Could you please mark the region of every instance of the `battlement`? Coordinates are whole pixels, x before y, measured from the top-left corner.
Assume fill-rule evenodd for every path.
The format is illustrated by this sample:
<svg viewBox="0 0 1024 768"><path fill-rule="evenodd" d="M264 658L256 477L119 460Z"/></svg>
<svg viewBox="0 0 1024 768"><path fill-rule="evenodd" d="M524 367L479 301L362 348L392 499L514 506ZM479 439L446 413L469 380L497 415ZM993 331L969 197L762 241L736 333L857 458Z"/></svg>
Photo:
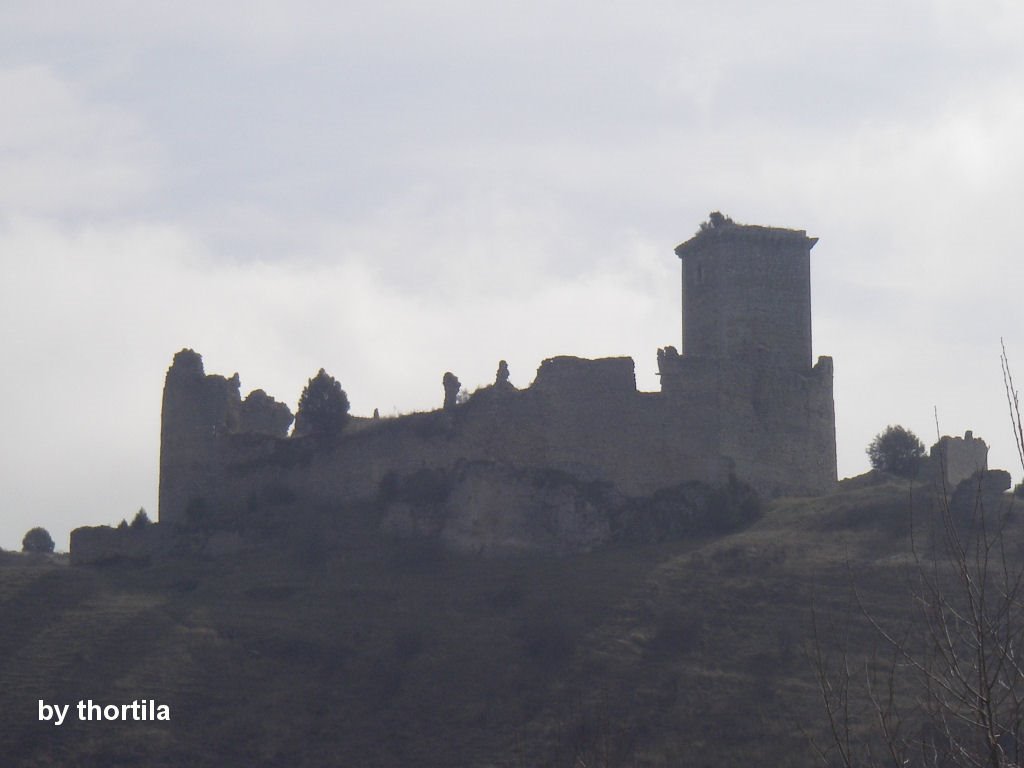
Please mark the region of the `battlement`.
<svg viewBox="0 0 1024 768"><path fill-rule="evenodd" d="M632 358L624 357L590 359L568 356L561 356L544 360L539 367L535 380L531 386L533 391L558 397L587 396L603 398L621 398L636 394L635 365Z"/></svg>

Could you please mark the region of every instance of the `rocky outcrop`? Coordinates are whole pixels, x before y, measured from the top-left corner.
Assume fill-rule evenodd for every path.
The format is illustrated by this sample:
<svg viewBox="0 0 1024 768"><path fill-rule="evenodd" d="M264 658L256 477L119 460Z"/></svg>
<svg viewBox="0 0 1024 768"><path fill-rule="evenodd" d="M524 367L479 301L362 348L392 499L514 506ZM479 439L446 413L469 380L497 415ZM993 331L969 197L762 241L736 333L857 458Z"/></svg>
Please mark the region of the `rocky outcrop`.
<svg viewBox="0 0 1024 768"><path fill-rule="evenodd" d="M492 555L532 551L558 553L590 551L610 540L610 510L623 502L607 483L584 483L562 473L524 470L495 463L475 462L461 465L452 472L422 471L403 478L389 478L382 486L382 530L398 537L435 538L452 550Z"/></svg>
<svg viewBox="0 0 1024 768"><path fill-rule="evenodd" d="M441 541L452 550L490 554L538 551L559 553L590 551L610 539L609 508L614 505L617 495L599 485L577 483L564 476L540 473L525 473L494 465L479 465L462 473L445 504L446 516L440 534Z"/></svg>
<svg viewBox="0 0 1024 768"><path fill-rule="evenodd" d="M486 555L506 555L526 552L563 553L587 552L611 544L653 543L695 535L723 533L742 528L760 517L760 501L753 489L733 479L721 486L692 481L643 497L626 497L607 482L581 480L567 473L548 470L526 470L496 463L476 462L460 465L455 471L422 470L405 477L390 476L381 486L381 530L396 537L435 540L451 550Z"/></svg>
<svg viewBox="0 0 1024 768"><path fill-rule="evenodd" d="M958 484L951 495L949 501L950 513L954 520L965 522L976 520L983 516L987 519L992 519L1006 512L1009 507L1009 500L1004 493L1010 489L1012 482L1010 474L1003 470L983 470L975 473Z"/></svg>

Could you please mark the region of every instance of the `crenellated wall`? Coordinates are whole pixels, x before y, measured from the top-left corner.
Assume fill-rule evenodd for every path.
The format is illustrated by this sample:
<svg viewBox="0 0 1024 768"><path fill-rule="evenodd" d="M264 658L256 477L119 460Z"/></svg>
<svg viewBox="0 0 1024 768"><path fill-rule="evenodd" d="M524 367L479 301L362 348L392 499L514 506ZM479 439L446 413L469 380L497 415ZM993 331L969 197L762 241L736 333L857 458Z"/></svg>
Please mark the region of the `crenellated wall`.
<svg viewBox="0 0 1024 768"><path fill-rule="evenodd" d="M557 470L585 480L608 480L626 495L644 495L691 479L722 483L732 473L765 493L817 493L829 490L835 481L834 434L831 419L831 372L823 362L805 377L787 370L753 377L750 370L715 361L705 366L681 358L680 380L662 393L639 393L633 382L633 361L627 357L601 360L559 358L543 361L534 385L525 390L488 386L454 409L377 420L333 441L243 433L225 426L229 409L214 407L223 397L223 377L205 377L209 382L192 381L187 390L196 394L196 412L185 417L182 403L172 399L187 430L167 424L174 412L165 415L165 434L173 438L162 445L160 520L186 523L210 510L243 517L255 500L282 488L313 502L374 498L387 474L408 475L422 469L448 469L462 462L487 461L524 468ZM178 388L181 380L173 365L166 386ZM204 416L210 420L203 428L196 423ZM687 378L685 370L703 374Z"/></svg>

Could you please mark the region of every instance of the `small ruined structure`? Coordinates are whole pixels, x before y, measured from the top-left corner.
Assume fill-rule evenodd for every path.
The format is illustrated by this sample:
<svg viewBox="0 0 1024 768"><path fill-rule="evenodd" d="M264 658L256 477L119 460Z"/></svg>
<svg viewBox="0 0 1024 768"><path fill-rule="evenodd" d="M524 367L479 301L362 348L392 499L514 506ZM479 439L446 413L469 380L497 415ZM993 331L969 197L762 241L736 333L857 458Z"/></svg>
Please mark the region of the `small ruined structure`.
<svg viewBox="0 0 1024 768"><path fill-rule="evenodd" d="M503 360L493 384L459 400L456 376L446 373L444 408L430 413L362 421L329 443L285 436L291 413L260 390L241 400L238 378L205 374L200 356L190 349L178 352L166 377L162 413L159 515L160 522L190 526L211 516L241 521L262 498L281 494L311 502L335 503L377 497L383 483L425 471L448 471L477 462L504 470L473 473L474 489L499 474L505 484L515 473L553 471L582 482L603 481L627 497L640 496L688 481L723 484L736 477L765 495L825 493L837 480L831 357L811 361L810 252L816 241L803 231L736 224L719 215L675 250L682 263L683 327L681 352L671 345L657 352L661 392L638 392L631 358L584 359L566 356L544 360L528 389L514 388ZM464 530L486 525L488 500L509 494L464 492L475 518L461 521ZM558 509L560 525L572 514L579 504L570 500Z"/></svg>
<svg viewBox="0 0 1024 768"><path fill-rule="evenodd" d="M446 372L443 377L442 381L444 392L444 398L443 409L446 411L452 411L456 406L458 401L458 397L461 387L461 383L455 375L450 372Z"/></svg>
<svg viewBox="0 0 1024 768"><path fill-rule="evenodd" d="M948 488L953 489L962 482L980 472L988 471L988 447L984 440L974 437L972 431L968 430L963 437L942 436L930 449L930 457L937 470L944 485Z"/></svg>

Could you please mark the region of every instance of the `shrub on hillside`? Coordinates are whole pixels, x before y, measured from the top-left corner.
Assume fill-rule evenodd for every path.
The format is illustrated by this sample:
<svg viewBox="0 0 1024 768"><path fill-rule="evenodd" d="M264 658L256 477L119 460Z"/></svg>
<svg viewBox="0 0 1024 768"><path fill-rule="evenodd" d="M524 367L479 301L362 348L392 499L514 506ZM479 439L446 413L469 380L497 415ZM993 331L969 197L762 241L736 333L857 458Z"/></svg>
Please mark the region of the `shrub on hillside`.
<svg viewBox="0 0 1024 768"><path fill-rule="evenodd" d="M46 529L39 527L35 527L28 531L25 535L22 542L22 551L26 553L53 553L55 546L54 541Z"/></svg>
<svg viewBox="0 0 1024 768"><path fill-rule="evenodd" d="M926 447L913 432L899 425L890 425L882 432L876 435L866 449L872 468L905 477L913 477L920 466Z"/></svg>
<svg viewBox="0 0 1024 768"><path fill-rule="evenodd" d="M348 422L350 405L346 394L338 381L321 368L315 377L310 379L301 395L295 420L294 434L298 436L307 435L332 436L339 434Z"/></svg>

